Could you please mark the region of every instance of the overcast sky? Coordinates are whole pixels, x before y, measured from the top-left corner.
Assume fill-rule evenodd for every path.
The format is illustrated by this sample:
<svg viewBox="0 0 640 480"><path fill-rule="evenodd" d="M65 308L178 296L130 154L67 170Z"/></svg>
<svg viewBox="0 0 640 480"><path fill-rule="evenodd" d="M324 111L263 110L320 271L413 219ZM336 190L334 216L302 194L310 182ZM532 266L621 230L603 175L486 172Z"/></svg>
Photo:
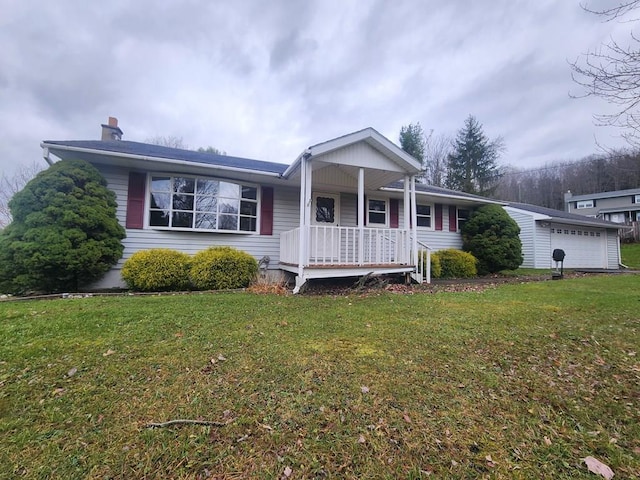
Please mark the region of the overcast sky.
<svg viewBox="0 0 640 480"><path fill-rule="evenodd" d="M289 163L306 147L371 125L397 144L401 126L419 121L425 131L454 136L469 114L475 115L490 138L503 136L507 149L500 163L531 168L551 161L578 159L598 151L595 141L612 148L624 145L617 131L594 126L593 114L606 112L607 106L597 99L571 99L569 94L582 92L572 81L568 63L613 37L626 40L630 24L606 23L580 9L579 0L439 0L235 0L231 1L185 0L34 1L30 0L0 0L0 172L11 172L19 165L42 161L40 141L100 139L100 126L110 115L118 118L126 140L143 141L155 136L180 136L189 148L212 146L237 156Z"/></svg>

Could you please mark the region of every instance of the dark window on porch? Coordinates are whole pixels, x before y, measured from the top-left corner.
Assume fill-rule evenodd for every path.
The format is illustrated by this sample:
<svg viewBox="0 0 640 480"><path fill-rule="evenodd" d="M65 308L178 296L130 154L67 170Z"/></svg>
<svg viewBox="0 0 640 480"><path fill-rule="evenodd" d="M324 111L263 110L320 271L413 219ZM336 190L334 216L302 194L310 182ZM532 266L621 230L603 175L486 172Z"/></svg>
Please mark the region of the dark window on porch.
<svg viewBox="0 0 640 480"><path fill-rule="evenodd" d="M386 201L382 200L370 199L368 201L368 224L373 224L386 225L387 205Z"/></svg>
<svg viewBox="0 0 640 480"><path fill-rule="evenodd" d="M321 223L334 223L335 219L335 198L317 196L316 201L316 222Z"/></svg>

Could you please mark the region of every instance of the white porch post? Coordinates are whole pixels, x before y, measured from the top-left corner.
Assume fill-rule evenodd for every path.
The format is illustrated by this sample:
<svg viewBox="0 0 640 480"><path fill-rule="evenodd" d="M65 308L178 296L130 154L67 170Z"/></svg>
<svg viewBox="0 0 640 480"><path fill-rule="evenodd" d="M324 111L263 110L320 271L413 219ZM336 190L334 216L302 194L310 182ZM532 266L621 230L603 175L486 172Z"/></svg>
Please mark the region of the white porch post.
<svg viewBox="0 0 640 480"><path fill-rule="evenodd" d="M307 158L303 158L301 162L300 209L300 217L299 240L298 278L300 282L304 277L304 268L308 262L308 227L310 223L311 183L311 166Z"/></svg>
<svg viewBox="0 0 640 480"><path fill-rule="evenodd" d="M411 221L411 225L413 230L411 235L412 241L413 263L417 268L418 264L418 257L417 224L417 209L416 196L415 179L415 175L412 175L410 181Z"/></svg>
<svg viewBox="0 0 640 480"><path fill-rule="evenodd" d="M406 233L405 239L403 247L405 252L405 258L403 261L410 263L411 258L409 258L411 250L411 219L411 211L410 188L410 178L407 174L404 179L404 192L403 207L404 215L404 225L403 227Z"/></svg>
<svg viewBox="0 0 640 480"><path fill-rule="evenodd" d="M362 264L364 260L364 234L365 218L366 213L365 208L365 191L364 193L365 175L364 168L360 166L358 173L358 228L359 237L358 246L358 264Z"/></svg>

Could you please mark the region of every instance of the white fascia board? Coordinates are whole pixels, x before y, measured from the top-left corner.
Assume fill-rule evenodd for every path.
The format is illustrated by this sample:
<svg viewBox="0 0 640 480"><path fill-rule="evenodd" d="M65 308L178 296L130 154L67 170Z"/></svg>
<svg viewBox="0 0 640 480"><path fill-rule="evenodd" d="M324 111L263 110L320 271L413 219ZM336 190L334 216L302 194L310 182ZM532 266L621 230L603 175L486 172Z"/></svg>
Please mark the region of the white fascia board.
<svg viewBox="0 0 640 480"><path fill-rule="evenodd" d="M180 160L168 158L130 154L106 150L92 149L79 147L63 146L43 142L39 145L43 148L48 148L50 152L57 156L55 151L60 150L85 153L103 156L107 156L131 159L145 162L154 163L177 165L181 166L209 168L234 172L251 174L272 177L281 178L280 174L273 172L266 172L258 170L247 169L218 165Z"/></svg>

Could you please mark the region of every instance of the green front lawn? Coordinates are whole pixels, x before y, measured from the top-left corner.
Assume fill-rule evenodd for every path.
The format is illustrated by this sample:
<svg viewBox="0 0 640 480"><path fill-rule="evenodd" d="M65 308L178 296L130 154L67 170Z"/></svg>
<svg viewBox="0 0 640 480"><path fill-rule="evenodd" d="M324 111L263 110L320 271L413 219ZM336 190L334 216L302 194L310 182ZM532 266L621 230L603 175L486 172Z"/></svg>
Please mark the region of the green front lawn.
<svg viewBox="0 0 640 480"><path fill-rule="evenodd" d="M512 478L595 479L581 459L591 455L610 466L618 478L640 478L640 329L638 276L620 275L508 285L479 292L400 295L389 293L341 296L278 296L242 294L197 294L182 296L134 296L0 303L0 478L178 478L182 479L375 478ZM148 423L177 419L207 420L217 424L145 428Z"/></svg>
<svg viewBox="0 0 640 480"><path fill-rule="evenodd" d="M621 255L622 263L630 268L635 269L640 269L640 243L633 243L629 244L621 244Z"/></svg>

